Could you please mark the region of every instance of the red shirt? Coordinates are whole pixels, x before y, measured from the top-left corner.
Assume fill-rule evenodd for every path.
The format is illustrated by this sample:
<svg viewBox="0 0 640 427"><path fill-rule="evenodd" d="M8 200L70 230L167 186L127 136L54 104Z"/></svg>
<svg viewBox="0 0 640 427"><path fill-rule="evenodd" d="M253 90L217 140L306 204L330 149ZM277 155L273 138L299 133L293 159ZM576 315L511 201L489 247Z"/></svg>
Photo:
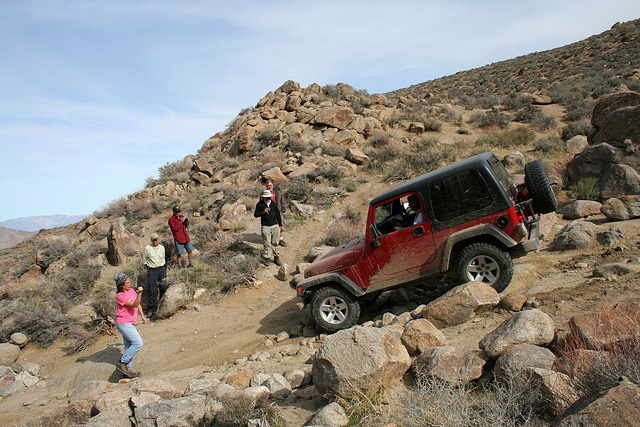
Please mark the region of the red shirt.
<svg viewBox="0 0 640 427"><path fill-rule="evenodd" d="M179 214L180 215L173 215L170 217L168 222L172 232L174 238L177 242L181 244L185 244L191 240L188 234L187 228L189 224L188 219L185 219L184 223L182 223L183 215Z"/></svg>

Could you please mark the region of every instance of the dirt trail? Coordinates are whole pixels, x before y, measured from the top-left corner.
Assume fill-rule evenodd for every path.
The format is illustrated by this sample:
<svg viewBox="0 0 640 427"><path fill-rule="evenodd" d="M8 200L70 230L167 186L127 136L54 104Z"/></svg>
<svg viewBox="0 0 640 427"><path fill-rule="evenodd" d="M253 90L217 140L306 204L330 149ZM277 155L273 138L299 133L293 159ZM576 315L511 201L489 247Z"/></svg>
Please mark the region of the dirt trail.
<svg viewBox="0 0 640 427"><path fill-rule="evenodd" d="M264 340L303 322L304 315L296 305L299 301L288 283L275 279L278 267L273 264L259 269L258 277L263 283L259 288L239 288L233 293L213 301L199 303L198 308L181 312L169 319L138 325L145 344L134 360L134 369L141 371L144 378L170 378L179 385L182 378L193 378L208 367L221 365L249 355L258 350L265 351ZM600 220L599 231L607 230L612 224L623 228L626 238L620 251L596 246L590 251L551 252L546 247L548 240L539 252L517 260L514 280L505 292L536 296L542 310L552 315L558 327L562 327L571 316L597 309L603 305L638 295L640 284L637 273L607 281L591 277L592 268L598 264L637 257L640 219L613 224ZM19 362L33 362L42 365L41 376L46 379L46 387L15 393L4 400L0 410L0 425L31 417L66 403L68 393L75 385L90 380L105 380L116 382L120 377L113 371L122 351L121 339L116 335L106 336L80 354L66 355L64 351L65 341L61 340L49 349L41 349L31 345L22 351ZM349 204L365 213L363 203L391 184L367 183L358 192L347 195L342 203L333 205L325 211L317 210L312 218L286 231L287 248L282 248L281 256L291 272L322 235L326 226L335 215L342 214ZM502 310L494 310L464 324L443 330L450 345L477 349L477 341L510 315ZM259 221L247 215L248 228L244 238L258 248ZM45 397L51 399L46 405L24 408L24 404ZM576 268L577 261L587 262L588 268Z"/></svg>

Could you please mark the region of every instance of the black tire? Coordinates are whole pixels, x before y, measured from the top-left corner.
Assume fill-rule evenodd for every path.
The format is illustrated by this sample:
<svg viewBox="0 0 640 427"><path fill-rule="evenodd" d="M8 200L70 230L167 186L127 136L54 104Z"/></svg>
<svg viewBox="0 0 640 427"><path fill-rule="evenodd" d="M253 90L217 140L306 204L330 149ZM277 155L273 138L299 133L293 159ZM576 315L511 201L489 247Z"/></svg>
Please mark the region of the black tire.
<svg viewBox="0 0 640 427"><path fill-rule="evenodd" d="M540 160L536 160L525 165L525 183L527 188L531 194L536 211L542 214L553 212L557 209L557 201L549 180L549 177L543 164Z"/></svg>
<svg viewBox="0 0 640 427"><path fill-rule="evenodd" d="M357 322L360 314L360 306L355 297L350 294L346 291L336 287L325 286L317 290L312 297L310 307L312 315L317 325L325 331L332 332L351 327Z"/></svg>
<svg viewBox="0 0 640 427"><path fill-rule="evenodd" d="M464 248L457 258L456 265L456 274L458 279L461 284L471 281L480 281L491 285L496 291L501 292L508 286L513 276L514 270L513 262L509 254L505 251L491 244L485 243L475 243Z"/></svg>

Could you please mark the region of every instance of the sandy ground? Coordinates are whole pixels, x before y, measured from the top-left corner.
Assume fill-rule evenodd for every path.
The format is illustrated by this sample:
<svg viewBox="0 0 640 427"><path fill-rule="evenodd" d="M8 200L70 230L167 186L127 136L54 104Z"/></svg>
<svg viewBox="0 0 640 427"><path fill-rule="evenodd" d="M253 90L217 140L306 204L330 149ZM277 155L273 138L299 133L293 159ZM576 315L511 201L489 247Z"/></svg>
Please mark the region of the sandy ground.
<svg viewBox="0 0 640 427"><path fill-rule="evenodd" d="M144 378L169 378L178 384L196 376L209 367L218 366L266 349L264 340L303 322L304 314L296 305L299 301L288 283L276 280L277 266L259 269L259 279L264 283L259 288L240 288L225 297L198 303L198 309L185 310L171 318L138 325L145 344L134 360L134 370L141 371ZM549 239L538 252L516 260L515 278L505 292L535 296L541 309L553 317L558 328L562 329L573 315L597 310L601 307L639 295L640 275L635 273L609 280L594 278L591 273L594 267L607 262L624 261L638 257L640 220L612 223L599 216L593 219L600 231L608 230L612 225L623 229L626 239L611 249L596 245L590 250L559 252L548 250ZM90 380L107 380L115 383L121 377L113 371L122 351L121 338L114 329L115 335L102 337L99 341L80 354L66 355L64 348L67 344L62 339L47 350L30 345L21 352L19 363L34 362L42 366L41 376L45 378L46 386L25 389L5 398L0 406L0 425L30 418L66 403L68 392L77 384ZM286 232L288 247L282 249L282 257L292 271L318 239L328 222L350 205L365 212L364 203L390 184L367 183L357 192L325 211L317 211L313 218ZM477 342L511 314L497 308L464 324L442 330L451 345L467 348L477 348ZM247 240L254 245L258 242L258 221L248 216ZM316 408L299 409L294 425ZM40 398L50 399L45 406L25 405ZM587 263L586 269L576 263Z"/></svg>

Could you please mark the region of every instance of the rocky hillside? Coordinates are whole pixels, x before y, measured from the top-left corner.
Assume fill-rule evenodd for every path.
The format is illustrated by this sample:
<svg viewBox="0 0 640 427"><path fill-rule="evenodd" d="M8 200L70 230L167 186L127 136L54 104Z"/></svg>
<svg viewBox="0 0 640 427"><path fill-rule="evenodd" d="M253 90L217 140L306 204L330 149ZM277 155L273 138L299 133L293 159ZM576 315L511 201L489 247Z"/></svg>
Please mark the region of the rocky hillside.
<svg viewBox="0 0 640 427"><path fill-rule="evenodd" d="M553 96L561 85L587 85L589 78L584 72L557 74L560 66L577 70L595 58L609 58L612 51L619 52L629 71L640 65L637 38L638 21L614 26L613 30L576 44L574 57L561 49L532 55L526 67L508 61L389 94L370 94L345 84L303 87L289 80L239 115L222 131L209 138L198 153L162 167L158 180L150 180L143 190L119 200L77 224L39 232L37 236L0 253L0 336L7 368L3 372L3 424L63 406L66 415L79 414L78 424L92 411L116 412L155 423L164 405L177 405L174 413L202 411L202 421L217 409L232 418L232 406L222 397L243 389L249 402L268 402L256 418L269 417L269 406L290 407L291 425L300 425L324 404L319 389L353 400L339 391L341 384L309 385L312 355L323 350L332 361L331 349L345 345L326 340L298 310L288 283L314 246L340 243L362 232L364 206L368 200L396 183L481 151L495 151L518 179L525 161L541 158L555 180L564 218L552 215L545 218L545 248L517 271L515 281L507 290L516 301L504 302L496 295L454 326L429 317L427 304L452 288L448 282L390 296L363 314L359 324L382 331L354 332L374 342L389 342L398 353L379 356L381 365L393 360L393 369L381 369L391 377L377 378L373 383L400 382L396 375L415 361L417 344L408 344L401 339L413 319L438 324L454 352L487 372L503 351L487 350L496 337L479 346L489 357L466 351L521 308L538 308L544 313L544 339L525 343L556 352L554 337L566 335L570 318L582 312L602 310L601 304L618 303L636 290L637 271L629 266L638 255L637 196L640 183L635 154L640 141L634 119L623 126L612 125L638 113L637 77L612 61L595 80L611 82L599 91L585 89L579 103L563 104ZM146 278L140 267L140 250L156 231L167 249L170 291L161 306L160 321L140 326L146 344L137 361L146 380L118 385L112 369L120 353L119 338L110 335L115 291L112 277L123 270L144 286ZM257 266L260 237L252 211L265 179L274 180L289 200L283 272ZM177 269L166 221L175 203L191 218L191 234L198 251L193 269ZM477 104L468 101L482 71L487 92L478 90ZM550 370L548 351L533 349L543 354L544 369ZM161 398L165 400L133 414L130 407L142 408ZM595 266L609 265L598 277L594 282ZM537 77L556 78L546 87ZM618 229L608 222L629 219ZM426 366L442 354L420 361ZM571 203L587 196L593 200ZM464 95L453 92L466 87Z"/></svg>
<svg viewBox="0 0 640 427"><path fill-rule="evenodd" d="M35 232L16 230L9 228L0 226L0 251L23 241L31 237L36 234Z"/></svg>

